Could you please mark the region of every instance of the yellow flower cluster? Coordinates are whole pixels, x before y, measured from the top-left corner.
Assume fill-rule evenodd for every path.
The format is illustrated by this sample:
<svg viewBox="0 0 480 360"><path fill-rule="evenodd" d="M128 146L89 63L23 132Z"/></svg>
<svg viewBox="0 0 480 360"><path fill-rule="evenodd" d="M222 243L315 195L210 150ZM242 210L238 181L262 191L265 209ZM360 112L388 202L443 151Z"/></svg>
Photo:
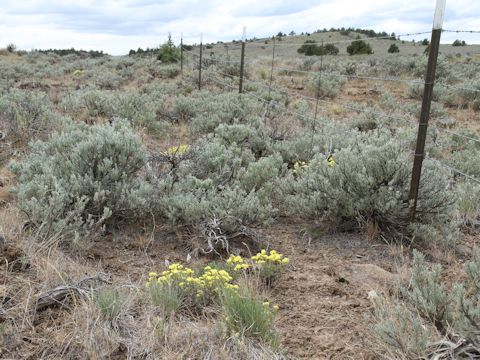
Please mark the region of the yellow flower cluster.
<svg viewBox="0 0 480 360"><path fill-rule="evenodd" d="M267 301L266 301L262 303L262 305L268 308L270 307L270 303ZM275 304L275 305L272 306L272 307L274 311L278 311L279 310L279 306Z"/></svg>
<svg viewBox="0 0 480 360"><path fill-rule="evenodd" d="M249 268L249 265L245 263L243 258L240 256L231 255L227 260L226 262L231 265L234 266L234 271L238 271L245 270Z"/></svg>
<svg viewBox="0 0 480 360"><path fill-rule="evenodd" d="M175 146L168 148L165 153L168 155L172 156L175 155L182 155L186 153L190 148L191 147L187 144L182 144L184 145Z"/></svg>
<svg viewBox="0 0 480 360"><path fill-rule="evenodd" d="M295 161L293 170L294 174L299 174L297 173L301 170L306 170L304 169L308 168L308 164L304 161Z"/></svg>
<svg viewBox="0 0 480 360"><path fill-rule="evenodd" d="M155 272L149 272L149 279L146 284L147 288L156 283L159 284L164 284L170 282L174 282L179 283L180 286L184 286L184 283L188 277L192 276L195 273L192 269L184 267L183 265L176 263L169 266L168 270L162 272L160 276Z"/></svg>
<svg viewBox="0 0 480 360"><path fill-rule="evenodd" d="M334 159L332 155L329 155L327 159L328 165L328 166L332 167L336 164L335 163Z"/></svg>
<svg viewBox="0 0 480 360"><path fill-rule="evenodd" d="M233 277L226 271L212 268L209 266L204 267L204 273L198 278L205 288L213 290L221 289L222 288L237 289L238 285L231 284Z"/></svg>
<svg viewBox="0 0 480 360"><path fill-rule="evenodd" d="M289 260L288 258L274 250L271 250L269 255L265 249L262 249L260 253L258 253L254 256L251 258L258 264L288 264Z"/></svg>
<svg viewBox="0 0 480 360"><path fill-rule="evenodd" d="M213 292L223 288L232 289L238 289L238 285L232 284L233 278L227 271L215 269L208 266L205 267L202 275L197 277L192 269L185 267L180 264L176 263L169 266L168 270L162 272L160 276L155 272L149 272L149 278L145 285L148 288L155 284L159 285L172 284L184 288L188 287L195 288L197 297L201 297L205 292Z"/></svg>

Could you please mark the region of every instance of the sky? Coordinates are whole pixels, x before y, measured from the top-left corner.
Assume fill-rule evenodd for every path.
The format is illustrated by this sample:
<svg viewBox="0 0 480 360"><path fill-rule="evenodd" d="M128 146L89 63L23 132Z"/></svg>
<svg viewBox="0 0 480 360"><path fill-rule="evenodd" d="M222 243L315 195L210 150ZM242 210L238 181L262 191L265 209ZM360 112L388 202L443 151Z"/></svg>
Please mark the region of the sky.
<svg viewBox="0 0 480 360"><path fill-rule="evenodd" d="M247 28L247 38L272 36L280 31L288 33L292 30L298 33L333 27L358 27L399 34L428 31L432 28L435 0L297 0L293 1L241 0L182 0L178 1L158 0L60 0L56 1L36 0L0 0L0 48L12 43L22 50L57 48L68 48L101 50L113 55L126 54L131 49L155 47L164 42L170 32L174 41L178 43L183 32L184 43L198 43L202 32L204 42L228 41L241 38L243 26ZM480 0L448 0L443 29L462 30L480 30ZM441 43L450 43L457 38L469 43L480 43L480 34L454 33L443 33ZM423 34L415 40L427 37Z"/></svg>

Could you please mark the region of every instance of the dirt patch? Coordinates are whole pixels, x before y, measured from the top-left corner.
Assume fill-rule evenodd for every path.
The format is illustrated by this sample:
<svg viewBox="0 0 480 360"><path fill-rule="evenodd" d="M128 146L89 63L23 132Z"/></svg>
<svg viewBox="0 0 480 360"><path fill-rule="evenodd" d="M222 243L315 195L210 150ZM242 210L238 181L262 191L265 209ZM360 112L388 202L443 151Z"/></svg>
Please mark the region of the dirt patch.
<svg viewBox="0 0 480 360"><path fill-rule="evenodd" d="M299 230L291 227L272 228L273 248L277 248L289 256L292 265L273 290L274 302L280 305L280 310L277 325L282 335L282 344L292 357L303 359L373 359L374 355L365 342L366 335L365 316L370 313L372 305L367 293L372 290L383 291L392 285L397 276L379 266L383 262L387 262L387 252L383 257L379 257L379 252L367 242L361 234L340 234L328 236L329 241L314 240L308 250ZM376 260L376 264L368 263Z"/></svg>

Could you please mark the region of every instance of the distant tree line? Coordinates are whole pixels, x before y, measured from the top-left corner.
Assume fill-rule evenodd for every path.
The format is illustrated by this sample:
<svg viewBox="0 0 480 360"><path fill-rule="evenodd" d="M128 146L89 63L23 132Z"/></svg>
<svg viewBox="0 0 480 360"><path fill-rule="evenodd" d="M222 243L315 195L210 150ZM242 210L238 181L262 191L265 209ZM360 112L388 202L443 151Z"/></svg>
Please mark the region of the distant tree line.
<svg viewBox="0 0 480 360"><path fill-rule="evenodd" d="M365 35L368 37L382 37L389 38L392 40L396 40L396 36L394 32L390 34L384 31L380 32L375 32L377 31L369 29L353 28L344 28L346 27L338 28L333 28L333 27L329 29L324 28L323 30L320 29L315 31L314 33L338 32L342 35L346 35L347 36L351 33L356 33Z"/></svg>
<svg viewBox="0 0 480 360"><path fill-rule="evenodd" d="M142 55L156 54L158 51L158 47L156 48L150 48L142 49L140 46L137 50L131 49L128 54L129 56Z"/></svg>
<svg viewBox="0 0 480 360"><path fill-rule="evenodd" d="M160 47L150 48L143 49L139 47L137 50L131 49L128 54L130 56L137 56L135 55L142 56L146 56L150 55L154 56L158 56L160 49ZM194 49L193 45L189 45L185 44L183 46L184 51L190 51ZM178 49L180 48L179 46Z"/></svg>
<svg viewBox="0 0 480 360"><path fill-rule="evenodd" d="M53 53L60 56L75 55L83 57L97 58L102 57L108 55L102 51L92 50L87 51L83 50L77 50L73 48L69 48L71 49L50 49L44 50L40 49L34 50L34 51L45 54L52 53Z"/></svg>

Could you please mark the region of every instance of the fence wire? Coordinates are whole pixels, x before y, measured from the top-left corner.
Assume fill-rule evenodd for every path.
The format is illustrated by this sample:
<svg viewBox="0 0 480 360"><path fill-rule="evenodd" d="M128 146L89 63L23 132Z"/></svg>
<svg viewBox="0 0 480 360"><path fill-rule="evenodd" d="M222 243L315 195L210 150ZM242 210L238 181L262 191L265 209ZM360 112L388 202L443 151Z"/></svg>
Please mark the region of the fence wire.
<svg viewBox="0 0 480 360"><path fill-rule="evenodd" d="M451 171L455 174L461 175L461 176L479 184L480 184L480 179L478 179L457 169L452 167L437 159L428 157L426 157L430 160L435 164L438 166L442 167Z"/></svg>
<svg viewBox="0 0 480 360"><path fill-rule="evenodd" d="M307 96L295 91L291 91L274 82L267 84L259 80L255 81L248 79L244 79L245 82L251 84L262 87L270 91L274 91L311 102L330 104L331 101L315 97ZM292 110L278 102L271 100L267 100L251 92L245 91L241 94L259 101L268 107L275 107L281 109L282 112L289 114L298 118L310 121L314 124L317 122L317 117L309 116L299 112ZM349 75L337 73L328 73L330 76L342 78L415 84L424 85L424 81L420 79L407 79L396 77L380 77L364 75ZM342 108L358 112L374 115L384 119L397 120L401 121L410 120L414 114L410 113L403 113L404 117L400 117L386 113L364 108L350 104L341 104L335 103ZM240 77L236 75L222 72L217 69L211 70L209 79L218 85L238 91L238 87L223 81L219 77L229 78L236 82ZM469 180L480 184L480 179L479 179L449 165L438 159L427 157L431 160L438 166L446 169ZM283 71L295 73L312 74L316 75L326 71L322 69L318 71L311 71L275 66L273 57L271 67L271 76L274 71ZM478 93L480 89L448 84L438 82L434 85L454 90ZM284 43L276 41L272 41L274 48L284 46L318 46L320 43ZM476 143L480 143L480 139L476 138L446 129L442 129L438 131L461 137ZM215 65L222 64L241 64L241 61L219 59L206 57L205 60L210 61ZM395 35L396 40L405 37L419 35L430 34L430 31ZM474 30L454 30L444 29L443 32L456 33L480 33L480 31ZM379 40L392 39L392 35L383 37L364 37L360 40ZM228 51L233 50L237 47L240 49L241 43L230 45L224 44L224 49ZM265 48L269 44L252 43L247 41L247 48L257 46ZM352 42L352 38L347 40L333 40L325 43L334 44ZM200 56L192 51L184 52L191 56L192 61ZM348 133L345 129L339 128L338 130ZM244 62L244 64L253 64L250 62Z"/></svg>

